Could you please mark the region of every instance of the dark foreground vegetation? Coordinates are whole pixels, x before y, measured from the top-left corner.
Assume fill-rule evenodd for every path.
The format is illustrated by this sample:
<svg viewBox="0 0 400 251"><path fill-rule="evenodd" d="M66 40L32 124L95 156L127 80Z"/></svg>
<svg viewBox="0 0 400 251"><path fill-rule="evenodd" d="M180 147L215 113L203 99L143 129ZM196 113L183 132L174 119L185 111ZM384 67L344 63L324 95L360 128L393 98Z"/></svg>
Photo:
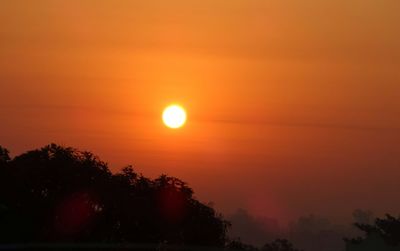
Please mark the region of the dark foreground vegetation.
<svg viewBox="0 0 400 251"><path fill-rule="evenodd" d="M186 245L190 246L223 248L231 244L227 237L228 222L211 207L200 202L193 197L193 190L184 182L176 178L163 175L153 181L135 172L132 167L125 167L120 173L112 174L107 165L91 153L52 144L41 149L30 151L11 159L6 149L0 147L0 242L14 244L31 243L87 243L103 243L105 247L111 243L151 243L163 246L173 246Z"/></svg>
<svg viewBox="0 0 400 251"><path fill-rule="evenodd" d="M0 146L0 249L67 249L118 250L129 249L152 250L203 250L292 251L298 250L286 239L278 239L259 248L243 243L239 240L230 240L227 235L230 224L210 206L199 202L193 195L193 190L184 182L176 178L163 175L153 180L136 173L132 167L123 168L121 172L115 174L111 173L107 165L90 152L83 152L70 148L52 144L41 149L30 151L14 158L10 158L8 151ZM347 250L371 250L362 248L364 244L379 240L376 244L396 250L400 242L400 219L388 215L386 219L377 219L374 225L358 224L359 228L365 232L365 238L347 239Z"/></svg>

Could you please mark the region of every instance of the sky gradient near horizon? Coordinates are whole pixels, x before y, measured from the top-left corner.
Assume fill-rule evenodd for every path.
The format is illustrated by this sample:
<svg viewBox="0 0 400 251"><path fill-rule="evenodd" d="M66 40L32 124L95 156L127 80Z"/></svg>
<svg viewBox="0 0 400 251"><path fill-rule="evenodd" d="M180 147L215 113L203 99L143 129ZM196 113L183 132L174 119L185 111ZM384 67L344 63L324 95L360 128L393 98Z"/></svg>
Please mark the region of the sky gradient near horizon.
<svg viewBox="0 0 400 251"><path fill-rule="evenodd" d="M53 142L92 151L109 163L113 170L131 164L140 172L151 177L164 173L178 177L188 182L201 201L213 201L218 210L229 213L243 207L253 214L288 220L309 213L316 213L342 220L349 219L354 208L367 208L379 213L400 211L400 201L396 200L400 175L400 7L399 0L233 0L229 1L215 0L189 1L177 0L116 1L94 0L12 0L0 2L0 144L10 149L13 155ZM181 129L173 131L162 125L161 112L165 106L177 102L184 106L188 113L188 123Z"/></svg>

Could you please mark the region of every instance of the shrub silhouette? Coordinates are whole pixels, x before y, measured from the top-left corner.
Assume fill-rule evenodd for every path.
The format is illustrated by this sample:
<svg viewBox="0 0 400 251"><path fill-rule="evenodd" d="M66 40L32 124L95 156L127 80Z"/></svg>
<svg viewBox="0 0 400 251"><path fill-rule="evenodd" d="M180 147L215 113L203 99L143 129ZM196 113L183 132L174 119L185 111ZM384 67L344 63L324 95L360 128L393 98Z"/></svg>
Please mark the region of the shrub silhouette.
<svg viewBox="0 0 400 251"><path fill-rule="evenodd" d="M127 167L117 174L112 174L107 165L91 153L51 144L43 148L31 151L11 159L6 149L0 147L0 242L5 243L50 242L123 242L158 243L214 246L223 247L226 241L226 233L229 223L225 220L210 207L201 203L193 197L193 190L184 182L176 178L163 175L153 181L135 172L132 167Z"/></svg>

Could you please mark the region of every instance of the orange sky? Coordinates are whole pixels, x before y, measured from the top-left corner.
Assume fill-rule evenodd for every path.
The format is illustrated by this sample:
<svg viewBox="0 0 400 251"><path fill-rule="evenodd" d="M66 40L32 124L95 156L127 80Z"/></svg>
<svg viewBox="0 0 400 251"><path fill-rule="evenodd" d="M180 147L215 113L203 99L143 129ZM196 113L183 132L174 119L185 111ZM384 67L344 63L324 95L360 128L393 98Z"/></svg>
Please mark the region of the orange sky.
<svg viewBox="0 0 400 251"><path fill-rule="evenodd" d="M0 3L0 143L15 154L53 142L93 151L110 164L114 170L131 163L147 177L165 173L185 179L195 190L199 200L214 202L217 209L229 213L241 206L254 213L287 219L312 212L341 219L349 218L354 208L369 208L379 213L400 211L400 201L393 202L392 198L397 197L400 160L400 2L396 0L233 0L229 1L217 0L188 1L180 0L113 1L99 0L9 0ZM172 131L161 124L161 111L170 102L180 102L188 110L188 123L180 130Z"/></svg>

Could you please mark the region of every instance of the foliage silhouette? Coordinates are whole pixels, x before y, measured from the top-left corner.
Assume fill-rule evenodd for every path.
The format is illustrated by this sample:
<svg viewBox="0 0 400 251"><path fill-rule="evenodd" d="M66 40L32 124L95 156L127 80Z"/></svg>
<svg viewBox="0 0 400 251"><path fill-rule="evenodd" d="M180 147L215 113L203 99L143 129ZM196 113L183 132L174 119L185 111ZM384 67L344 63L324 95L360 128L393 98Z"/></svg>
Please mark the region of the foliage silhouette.
<svg viewBox="0 0 400 251"><path fill-rule="evenodd" d="M131 166L127 167L117 174L112 174L107 165L91 153L51 144L43 148L31 151L11 159L6 149L0 147L0 243L65 242L83 243L88 242L106 243L120 242L160 243L223 247L226 242L226 232L229 225L214 209L201 203L193 197L193 190L184 182L176 178L163 175L153 181L135 172Z"/></svg>
<svg viewBox="0 0 400 251"><path fill-rule="evenodd" d="M351 239L345 239L347 246L353 246L362 245L372 240L378 242L382 245L386 245L381 248L389 247L396 247L400 249L400 217L394 217L388 214L387 213L386 218L380 219L382 218L377 218L374 224L369 224L355 223L354 225L359 229L365 233L365 236Z"/></svg>
<svg viewBox="0 0 400 251"><path fill-rule="evenodd" d="M9 153L10 152L6 149L0 146L0 164L4 164L8 161L10 160Z"/></svg>

